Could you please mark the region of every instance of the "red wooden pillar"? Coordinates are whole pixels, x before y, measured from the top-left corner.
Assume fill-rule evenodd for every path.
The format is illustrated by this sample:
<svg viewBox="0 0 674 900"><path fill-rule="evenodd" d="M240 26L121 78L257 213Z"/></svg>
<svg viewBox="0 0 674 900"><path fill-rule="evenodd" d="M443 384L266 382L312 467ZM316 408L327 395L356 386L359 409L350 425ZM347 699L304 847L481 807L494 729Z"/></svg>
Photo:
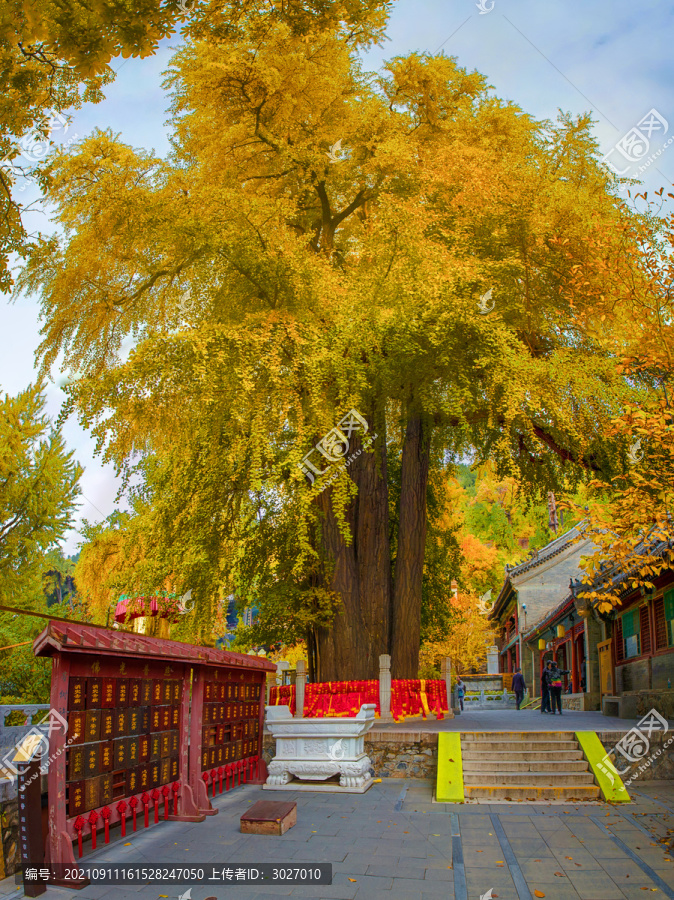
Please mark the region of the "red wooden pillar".
<svg viewBox="0 0 674 900"><path fill-rule="evenodd" d="M571 639L568 644L571 644L571 664L569 667L571 670L571 689L574 694L578 694L578 660L576 656L576 643L573 638L573 626L571 629Z"/></svg>
<svg viewBox="0 0 674 900"><path fill-rule="evenodd" d="M48 794L49 798L48 831L45 858L46 863L62 863L66 866L75 864L72 842L66 826L66 758L67 736L62 728L53 729L49 738L50 754L50 762L48 774ZM61 654L55 654L52 660L52 669L50 707L66 719L68 712L68 690L71 665L69 657Z"/></svg>
<svg viewBox="0 0 674 900"><path fill-rule="evenodd" d="M178 781L180 785L179 803L175 802L177 791L174 791L174 813L168 816L169 820L177 821L200 822L204 820L204 816L199 810L189 784L189 764L190 710L191 668L187 664L183 670L179 748L179 772Z"/></svg>
<svg viewBox="0 0 674 900"><path fill-rule="evenodd" d="M267 768L262 756L263 752L263 732L265 711L266 695L266 672L263 671L260 675L260 687L259 710L258 719L259 723L258 732L258 739L259 743L258 748L254 755L258 757L255 769L255 774L249 778L249 782L255 784L265 784L268 775Z"/></svg>
<svg viewBox="0 0 674 900"><path fill-rule="evenodd" d="M192 687L191 722L191 733L189 755L190 786L200 815L216 815L219 811L213 808L208 797L207 785L202 779L201 759L203 723L204 691L204 684L208 669L204 666L195 666L193 670Z"/></svg>

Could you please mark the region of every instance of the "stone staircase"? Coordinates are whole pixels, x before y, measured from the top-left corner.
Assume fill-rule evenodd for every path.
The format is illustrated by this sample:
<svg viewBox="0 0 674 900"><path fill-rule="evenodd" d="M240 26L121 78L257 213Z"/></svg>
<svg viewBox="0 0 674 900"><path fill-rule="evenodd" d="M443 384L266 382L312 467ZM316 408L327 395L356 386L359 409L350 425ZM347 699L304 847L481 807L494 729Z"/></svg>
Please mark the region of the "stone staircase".
<svg viewBox="0 0 674 900"><path fill-rule="evenodd" d="M573 732L461 732L461 746L465 799L526 801L537 800L600 800L600 789Z"/></svg>

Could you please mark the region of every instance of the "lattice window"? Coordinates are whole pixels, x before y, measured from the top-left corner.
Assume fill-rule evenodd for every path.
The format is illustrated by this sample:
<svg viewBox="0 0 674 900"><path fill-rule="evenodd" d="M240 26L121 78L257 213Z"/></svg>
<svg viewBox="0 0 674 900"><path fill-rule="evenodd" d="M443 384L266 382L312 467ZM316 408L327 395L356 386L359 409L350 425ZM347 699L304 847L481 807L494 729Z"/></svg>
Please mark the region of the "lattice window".
<svg viewBox="0 0 674 900"><path fill-rule="evenodd" d="M618 617L616 621L616 626L615 630L616 634L616 640L615 644L616 648L616 661L621 663L624 659L624 642L622 626L622 617Z"/></svg>
<svg viewBox="0 0 674 900"><path fill-rule="evenodd" d="M661 596L655 600L653 606L654 612L655 634L655 649L658 650L666 649L668 645L667 624L665 617L664 600Z"/></svg>
<svg viewBox="0 0 674 900"><path fill-rule="evenodd" d="M642 605L639 610L641 649L642 654L649 654L651 651L651 638L649 620L648 605Z"/></svg>

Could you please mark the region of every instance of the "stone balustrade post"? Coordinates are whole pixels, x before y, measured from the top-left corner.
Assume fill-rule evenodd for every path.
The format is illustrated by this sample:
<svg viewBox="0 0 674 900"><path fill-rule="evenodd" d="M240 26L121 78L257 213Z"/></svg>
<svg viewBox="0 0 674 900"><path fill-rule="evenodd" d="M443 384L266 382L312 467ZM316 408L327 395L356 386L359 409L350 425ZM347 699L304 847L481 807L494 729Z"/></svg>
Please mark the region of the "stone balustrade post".
<svg viewBox="0 0 674 900"><path fill-rule="evenodd" d="M295 693L295 703L296 707L295 718L303 718L305 694L306 676L306 660L298 660L296 666Z"/></svg>
<svg viewBox="0 0 674 900"><path fill-rule="evenodd" d="M448 718L455 716L453 711L455 704L453 697L451 683L451 657L446 657L441 660L441 674L442 678L445 682L448 708Z"/></svg>
<svg viewBox="0 0 674 900"><path fill-rule="evenodd" d="M393 722L391 710L391 692L392 688L391 681L391 656L387 654L383 654L379 656L379 691L380 713L380 721L385 722Z"/></svg>

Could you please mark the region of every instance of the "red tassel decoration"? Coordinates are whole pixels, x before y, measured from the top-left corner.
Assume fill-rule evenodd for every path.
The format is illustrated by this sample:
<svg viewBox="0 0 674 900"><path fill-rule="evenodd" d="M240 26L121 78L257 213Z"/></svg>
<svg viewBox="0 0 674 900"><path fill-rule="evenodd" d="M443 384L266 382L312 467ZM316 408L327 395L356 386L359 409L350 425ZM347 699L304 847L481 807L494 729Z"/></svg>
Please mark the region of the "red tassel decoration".
<svg viewBox="0 0 674 900"><path fill-rule="evenodd" d="M178 807L177 803L178 799L179 783L177 781L172 784L173 800L173 815L177 815L178 813L177 811Z"/></svg>
<svg viewBox="0 0 674 900"><path fill-rule="evenodd" d="M99 817L96 811L92 810L88 818L88 821L91 827L92 849L96 850L96 824Z"/></svg>
<svg viewBox="0 0 674 900"><path fill-rule="evenodd" d="M126 836L126 814L127 806L124 800L122 800L116 805L116 810L120 816L121 832L122 837Z"/></svg>
<svg viewBox="0 0 674 900"><path fill-rule="evenodd" d="M149 806L150 798L147 792L143 792L141 796L141 801L144 807L144 825L146 828L149 827Z"/></svg>
<svg viewBox="0 0 674 900"><path fill-rule="evenodd" d="M169 797L171 790L168 785L164 785L162 789L162 793L164 801L164 819L167 820L169 813Z"/></svg>
<svg viewBox="0 0 674 900"><path fill-rule="evenodd" d="M109 843L109 822L111 811L107 805L101 811L101 815L104 821L104 842L105 844Z"/></svg>
<svg viewBox="0 0 674 900"><path fill-rule="evenodd" d="M75 820L74 827L77 832L78 850L78 854L81 859L83 854L82 839L82 830L85 824L85 820L82 816L78 816Z"/></svg>
<svg viewBox="0 0 674 900"><path fill-rule="evenodd" d="M137 807L139 802L137 797L133 796L129 802L129 805L132 811L133 823L133 832L135 832L137 827Z"/></svg>
<svg viewBox="0 0 674 900"><path fill-rule="evenodd" d="M151 796L154 803L154 824L157 824L159 820L158 813L158 802L161 796L159 791L155 788L152 792Z"/></svg>

